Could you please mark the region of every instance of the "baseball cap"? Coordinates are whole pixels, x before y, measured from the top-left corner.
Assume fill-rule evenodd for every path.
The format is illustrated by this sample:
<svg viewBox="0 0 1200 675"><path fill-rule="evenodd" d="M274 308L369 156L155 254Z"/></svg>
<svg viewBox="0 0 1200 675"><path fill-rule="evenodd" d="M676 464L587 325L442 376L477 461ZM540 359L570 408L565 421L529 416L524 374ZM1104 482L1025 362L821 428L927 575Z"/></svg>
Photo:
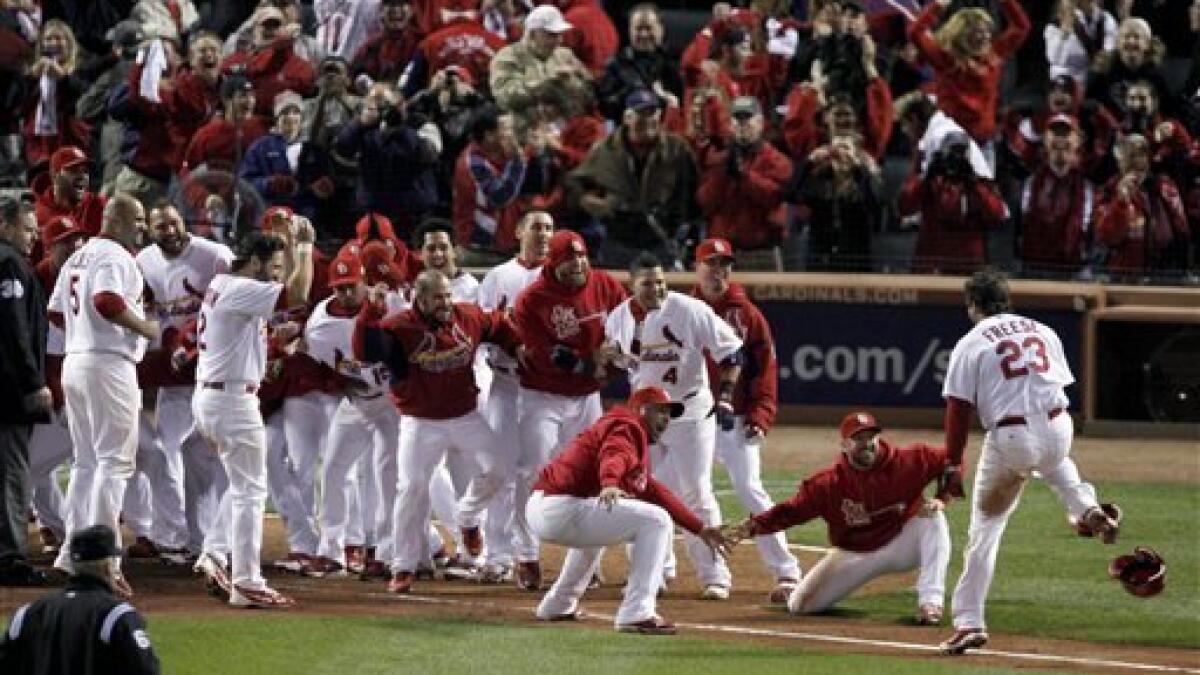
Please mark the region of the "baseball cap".
<svg viewBox="0 0 1200 675"><path fill-rule="evenodd" d="M360 256L366 283L370 286L374 286L381 282L394 288L404 279L400 267L393 262L393 252L383 241L371 241L363 247Z"/></svg>
<svg viewBox="0 0 1200 675"><path fill-rule="evenodd" d="M882 431L882 428L872 414L860 411L850 413L845 416L840 425L840 434L842 439L847 439L859 432L868 429L876 431Z"/></svg>
<svg viewBox="0 0 1200 675"><path fill-rule="evenodd" d="M661 107L660 101L656 94L650 90L645 88L638 88L629 93L625 99L625 108L628 110L639 111L654 108L656 109Z"/></svg>
<svg viewBox="0 0 1200 675"><path fill-rule="evenodd" d="M382 239L396 240L395 230L390 220L385 215L369 212L357 221L355 229L357 238L363 241Z"/></svg>
<svg viewBox="0 0 1200 675"><path fill-rule="evenodd" d="M279 8L272 5L259 6L254 22L258 26L273 20L281 24L285 23L285 17L283 13Z"/></svg>
<svg viewBox="0 0 1200 675"><path fill-rule="evenodd" d="M341 256L332 261L329 268L329 286L334 287L346 285L353 285L363 281L365 275L362 264L356 257L348 256Z"/></svg>
<svg viewBox="0 0 1200 675"><path fill-rule="evenodd" d="M121 555L121 551L117 544L115 532L107 525L97 524L76 532L71 538L69 545L72 561L79 562L94 561Z"/></svg>
<svg viewBox="0 0 1200 675"><path fill-rule="evenodd" d="M276 95L273 104L273 109L275 116L279 116L289 105L303 111L303 100L301 96L295 92L290 90L286 90Z"/></svg>
<svg viewBox="0 0 1200 675"><path fill-rule="evenodd" d="M42 240L48 244L53 244L75 236L85 236L88 234L78 226L71 217L64 215L58 215L50 219L43 229Z"/></svg>
<svg viewBox="0 0 1200 675"><path fill-rule="evenodd" d="M710 238L704 240L698 247L696 251L696 260L700 262L708 262L715 258L723 258L732 260L734 256L734 250L731 244L726 239L720 238Z"/></svg>
<svg viewBox="0 0 1200 675"><path fill-rule="evenodd" d="M273 229L273 225L272 221L278 217L290 218L295 214L291 208L284 206L274 206L265 210L261 218L260 227L265 231L269 231Z"/></svg>
<svg viewBox="0 0 1200 675"><path fill-rule="evenodd" d="M55 174L76 166L88 164L89 160L86 154L78 147L73 145L61 147L53 153L50 159L50 173Z"/></svg>
<svg viewBox="0 0 1200 675"><path fill-rule="evenodd" d="M145 39L145 35L139 22L130 19L126 19L117 23L105 33L105 40L115 45L119 45L125 47L136 47Z"/></svg>
<svg viewBox="0 0 1200 675"><path fill-rule="evenodd" d="M680 402L672 401L668 393L662 388L652 386L639 389L632 393L628 401L628 406L634 410L638 410L642 405L668 405L671 418L677 418L684 413L684 405Z"/></svg>
<svg viewBox="0 0 1200 675"><path fill-rule="evenodd" d="M563 33L573 28L573 25L566 21L558 8L552 5L541 5L527 15L524 22L524 30L526 35L535 30L542 30L554 33Z"/></svg>
<svg viewBox="0 0 1200 675"><path fill-rule="evenodd" d="M1074 116L1064 113L1060 113L1051 117L1047 122L1047 128L1054 126L1064 125L1075 131L1080 131L1079 123Z"/></svg>
<svg viewBox="0 0 1200 675"><path fill-rule="evenodd" d="M578 254L587 254L587 247L583 238L576 232L566 229L557 231L553 234L548 245L547 266L551 270Z"/></svg>
<svg viewBox="0 0 1200 675"><path fill-rule="evenodd" d="M222 79L220 89L221 98L232 98L234 94L241 92L252 93L254 90L252 82L242 73L235 72L224 75Z"/></svg>
<svg viewBox="0 0 1200 675"><path fill-rule="evenodd" d="M752 117L761 113L761 108L757 99L750 96L739 96L733 102L730 111L731 117Z"/></svg>

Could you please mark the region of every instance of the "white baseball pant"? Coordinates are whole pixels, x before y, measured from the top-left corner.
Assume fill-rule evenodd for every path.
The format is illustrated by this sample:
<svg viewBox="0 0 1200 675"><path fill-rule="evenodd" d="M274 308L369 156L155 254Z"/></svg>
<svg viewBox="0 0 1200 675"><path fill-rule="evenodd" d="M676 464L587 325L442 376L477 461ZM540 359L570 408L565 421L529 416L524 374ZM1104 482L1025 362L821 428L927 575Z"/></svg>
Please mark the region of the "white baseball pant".
<svg viewBox="0 0 1200 675"><path fill-rule="evenodd" d="M237 390L238 383L225 383L229 390L221 391L199 387L193 399L194 416L201 433L215 443L229 480L229 486L222 497L217 519L207 534L203 551L217 555L223 560L230 553L233 583L251 589L261 589L266 586L260 567L263 519L267 490L266 448L265 429L259 409L259 400L255 395Z"/></svg>
<svg viewBox="0 0 1200 675"><path fill-rule="evenodd" d="M753 516L762 513L775 505L761 482L761 457L762 439L748 440L745 435L745 421L743 416L737 416L732 431L716 430L716 457L725 467L734 490L744 508ZM764 564L777 580L785 579L800 580L801 571L797 559L788 550L785 532L778 532L774 534L756 537L755 543Z"/></svg>
<svg viewBox="0 0 1200 675"><path fill-rule="evenodd" d="M622 601L615 618L616 625L641 622L656 617L656 598L661 582L661 572L674 530L670 515L660 506L632 498L618 499L610 509L601 506L596 498L585 499L566 495L546 495L540 490L532 493L527 510L527 520L539 539L570 547L558 578L536 608L538 618L547 619L576 611L579 602L598 567L604 546L621 543L629 543L630 567Z"/></svg>
<svg viewBox="0 0 1200 675"><path fill-rule="evenodd" d="M794 614L810 614L825 611L869 581L884 574L919 569L917 584L918 606L928 604L942 607L944 603L945 581L951 550L951 544L948 526L944 513L940 510L930 516L916 516L910 519L890 542L875 551L857 552L833 548L814 566L791 593L787 602L789 611Z"/></svg>
<svg viewBox="0 0 1200 675"><path fill-rule="evenodd" d="M38 424L33 427L30 442L30 473L33 490L32 500L39 526L50 529L62 542L65 538L66 530L64 519L64 497L57 479L57 469L72 456L71 439L65 410L52 413L52 421L48 424Z"/></svg>
<svg viewBox="0 0 1200 675"><path fill-rule="evenodd" d="M216 449L210 441L198 433L189 438L183 449L185 472L185 512L188 530L187 551L198 553L203 550L204 539L217 519L220 501L228 486L227 476Z"/></svg>
<svg viewBox="0 0 1200 675"><path fill-rule="evenodd" d="M514 423L518 418L519 385L516 376L503 372L494 372L484 414L489 424L496 434L498 443L504 445L504 456L512 458L513 463L510 467L510 480L504 485L488 507L483 529L486 548L483 561L494 566L512 566L517 543L514 532L514 513L515 485L520 454L518 425Z"/></svg>
<svg viewBox="0 0 1200 675"><path fill-rule="evenodd" d="M1010 516L1016 509L1025 480L1036 472L1055 493L1074 521L1089 509L1098 505L1094 487L1082 481L1077 467L1068 455L1073 437L1073 422L1068 414L1060 414L1051 420L1043 413L1026 416L1026 424L1001 427L991 430L986 434L974 485L968 541L964 554L964 569L958 581L952 600L953 623L956 628L985 628L984 606L993 575L1000 542Z"/></svg>
<svg viewBox="0 0 1200 675"><path fill-rule="evenodd" d="M154 532L153 539L157 544L173 549L185 548L188 541L188 528L186 514L185 465L183 449L188 440L196 433L191 404L195 390L194 386L161 387L157 392L156 415L159 438L161 442L161 460L152 465L144 465L153 488L154 516Z"/></svg>
<svg viewBox="0 0 1200 675"><path fill-rule="evenodd" d="M63 370L63 382L74 461L66 499L66 526L68 535L55 562L55 567L72 571L68 539L72 533L95 524L109 525L117 534L117 545L121 546L119 517L126 484L134 473L138 439L138 419L141 406L141 395L133 362L113 354L93 353L78 353L66 355Z"/></svg>
<svg viewBox="0 0 1200 675"><path fill-rule="evenodd" d="M266 422L267 469L268 493L283 523L290 553L304 553L312 556L316 553L319 541L316 521L308 515L304 504L300 482L297 477L293 459L288 453L283 412L276 411Z"/></svg>
<svg viewBox="0 0 1200 675"><path fill-rule="evenodd" d="M333 416L341 397L318 391L311 391L301 396L285 398L282 411L288 456L294 468L295 476L305 510L305 517L316 523L316 479L319 468L319 457L324 448Z"/></svg>
<svg viewBox="0 0 1200 675"><path fill-rule="evenodd" d="M578 397L563 396L521 387L518 399L518 429L520 445L514 500L514 532L517 542L517 561L530 562L539 560L539 543L526 518L532 487L539 472L572 440L599 419L603 412L599 393Z"/></svg>
<svg viewBox="0 0 1200 675"><path fill-rule="evenodd" d="M159 473L158 468L163 461L162 446L155 427L148 412L144 410L138 415L138 444L135 462L136 468L133 475L126 485L126 490L123 496L121 517L126 527L137 537L155 541L153 537L157 503L156 498L156 491L152 476Z"/></svg>

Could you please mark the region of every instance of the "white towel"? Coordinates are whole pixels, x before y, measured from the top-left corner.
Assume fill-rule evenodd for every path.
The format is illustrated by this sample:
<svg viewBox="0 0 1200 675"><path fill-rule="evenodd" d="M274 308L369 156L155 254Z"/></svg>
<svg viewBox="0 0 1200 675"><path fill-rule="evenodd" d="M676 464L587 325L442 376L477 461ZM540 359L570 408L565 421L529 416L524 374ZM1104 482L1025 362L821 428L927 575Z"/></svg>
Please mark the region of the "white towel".
<svg viewBox="0 0 1200 675"><path fill-rule="evenodd" d="M967 158L975 174L979 177L990 180L994 179L994 172L977 142L954 120L939 110L934 115L930 120L924 136L918 144L918 148L923 154L921 173L925 174L933 158L941 149L948 140L955 136L965 136L968 140L968 147Z"/></svg>
<svg viewBox="0 0 1200 675"><path fill-rule="evenodd" d="M160 103L159 86L163 73L167 70L168 64L163 45L161 39L154 39L143 53L139 53L139 60L142 64L143 68L139 84L139 92L141 97L150 102Z"/></svg>
<svg viewBox="0 0 1200 675"><path fill-rule="evenodd" d="M35 136L57 136L59 127L57 116L57 81L44 72L39 79L39 90L40 94L35 116Z"/></svg>

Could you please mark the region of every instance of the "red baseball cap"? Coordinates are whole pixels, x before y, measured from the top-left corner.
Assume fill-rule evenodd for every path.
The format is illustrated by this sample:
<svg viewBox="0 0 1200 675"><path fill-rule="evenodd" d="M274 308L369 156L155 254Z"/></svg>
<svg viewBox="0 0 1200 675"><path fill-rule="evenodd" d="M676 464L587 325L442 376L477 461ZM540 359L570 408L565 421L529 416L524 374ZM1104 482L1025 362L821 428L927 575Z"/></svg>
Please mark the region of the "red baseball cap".
<svg viewBox="0 0 1200 675"><path fill-rule="evenodd" d="M403 280L402 272L399 266L394 263L392 250L383 241L371 241L363 247L360 255L361 265L364 270L366 284L373 286L381 282L395 289Z"/></svg>
<svg viewBox="0 0 1200 675"><path fill-rule="evenodd" d="M334 287L346 285L353 285L363 281L365 275L362 263L355 257L341 256L332 261L329 268L329 286Z"/></svg>
<svg viewBox="0 0 1200 675"><path fill-rule="evenodd" d="M638 410L642 405L669 405L670 416L675 419L684 413L684 405L680 402L672 401L668 393L662 388L651 386L642 388L632 393L628 400L628 406L634 410Z"/></svg>
<svg viewBox="0 0 1200 675"><path fill-rule="evenodd" d="M285 217L290 219L295 214L291 208L284 206L274 206L265 210L262 216L260 226L265 231L270 231L271 227L267 226L277 217Z"/></svg>
<svg viewBox="0 0 1200 675"><path fill-rule="evenodd" d="M710 238L704 240L698 247L696 253L696 260L699 262L708 262L714 258L722 258L733 260L734 256L734 250L731 244L726 239L720 238Z"/></svg>
<svg viewBox="0 0 1200 675"><path fill-rule="evenodd" d="M64 170L89 163L89 159L82 149L76 146L64 146L55 151L50 158L50 171L53 175Z"/></svg>
<svg viewBox="0 0 1200 675"><path fill-rule="evenodd" d="M43 240L47 245L51 245L75 236L86 237L87 233L77 225L70 216L60 215L50 219L44 227L42 236Z"/></svg>
<svg viewBox="0 0 1200 675"><path fill-rule="evenodd" d="M582 237L574 231L563 229L554 233L549 241L547 260L547 267L552 270L559 265L580 254L587 255L588 251L586 243Z"/></svg>
<svg viewBox="0 0 1200 675"><path fill-rule="evenodd" d="M861 431L869 429L877 432L882 431L882 428L872 414L860 411L847 414L843 419L840 425L840 434L843 439L847 439Z"/></svg>

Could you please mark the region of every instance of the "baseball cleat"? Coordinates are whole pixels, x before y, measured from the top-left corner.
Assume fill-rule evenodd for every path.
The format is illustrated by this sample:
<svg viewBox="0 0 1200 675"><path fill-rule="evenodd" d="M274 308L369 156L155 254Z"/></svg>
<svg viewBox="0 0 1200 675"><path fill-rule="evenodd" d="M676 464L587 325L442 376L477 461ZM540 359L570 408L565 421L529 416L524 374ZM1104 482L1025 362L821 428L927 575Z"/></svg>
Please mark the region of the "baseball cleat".
<svg viewBox="0 0 1200 675"><path fill-rule="evenodd" d="M401 594L407 594L411 592L413 581L413 573L408 571L402 571L394 574L388 583L387 587L388 593Z"/></svg>
<svg viewBox="0 0 1200 675"><path fill-rule="evenodd" d="M369 560L360 574L360 580L387 580L391 577L390 568L383 561L377 560Z"/></svg>
<svg viewBox="0 0 1200 675"><path fill-rule="evenodd" d="M292 607L296 604L294 600L266 586L260 589L253 589L238 585L234 585L230 595L229 604L236 607L249 608L280 609Z"/></svg>
<svg viewBox="0 0 1200 675"><path fill-rule="evenodd" d="M195 559L186 548L173 548L159 547L159 558L162 563L175 566L185 566L193 563Z"/></svg>
<svg viewBox="0 0 1200 675"><path fill-rule="evenodd" d="M478 568L477 574L475 580L481 584L492 584L490 585L509 583L514 577L513 568L511 565L490 563Z"/></svg>
<svg viewBox="0 0 1200 675"><path fill-rule="evenodd" d="M483 548L483 537L480 529L477 525L476 527L464 527L460 529L463 545L467 554L473 558L481 555Z"/></svg>
<svg viewBox="0 0 1200 675"><path fill-rule="evenodd" d="M677 629L675 625L657 616L646 620L638 622L618 625L616 629L618 632L645 635L677 635Z"/></svg>
<svg viewBox="0 0 1200 675"><path fill-rule="evenodd" d="M984 630L977 628L960 628L955 630L954 634L938 646L943 655L962 655L968 650L982 648L988 641L988 635Z"/></svg>
<svg viewBox="0 0 1200 675"><path fill-rule="evenodd" d="M721 601L728 600L730 593L730 589L726 586L715 584L708 584L703 590L700 597L702 600Z"/></svg>
<svg viewBox="0 0 1200 675"><path fill-rule="evenodd" d="M939 625L943 617L943 607L936 605L927 603L920 605L914 619L915 623L918 625L928 626Z"/></svg>
<svg viewBox="0 0 1200 675"><path fill-rule="evenodd" d="M444 580L455 580L474 579L478 574L478 567L472 561L457 554L448 561L446 566L438 570L440 578Z"/></svg>
<svg viewBox="0 0 1200 675"><path fill-rule="evenodd" d="M1085 537L1092 537L1098 535L1105 544L1114 544L1118 535L1120 522L1123 516L1123 511L1117 504L1106 503L1087 509L1076 523L1076 528L1079 535Z"/></svg>
<svg viewBox="0 0 1200 675"><path fill-rule="evenodd" d="M792 593L798 584L797 580L789 578L782 578L777 581L776 587L768 594L768 602L771 604L785 604Z"/></svg>
<svg viewBox="0 0 1200 675"><path fill-rule="evenodd" d="M526 562L518 562L516 568L516 584L519 589L526 591L536 591L540 590L542 579L542 573L539 561L528 561Z"/></svg>
<svg viewBox="0 0 1200 675"><path fill-rule="evenodd" d="M286 557L274 561L271 565L276 570L299 574L303 574L305 566L313 560L314 556L306 553L293 551L288 553Z"/></svg>
<svg viewBox="0 0 1200 675"><path fill-rule="evenodd" d="M586 611L582 608L578 608L574 611L552 616L543 620L550 622L563 622L580 621L585 619L587 615Z"/></svg>
<svg viewBox="0 0 1200 675"><path fill-rule="evenodd" d="M157 546L148 538L139 536L127 549L126 553L129 558L138 559L155 559L159 558L160 552Z"/></svg>
<svg viewBox="0 0 1200 675"><path fill-rule="evenodd" d="M214 553L206 552L201 554L193 568L195 572L204 576L206 589L210 595L223 599L229 598L232 590L232 581L224 563Z"/></svg>
<svg viewBox="0 0 1200 675"><path fill-rule="evenodd" d="M346 562L345 567L351 572L360 574L367 559L366 551L364 546L352 545L344 547L344 553Z"/></svg>
<svg viewBox="0 0 1200 675"><path fill-rule="evenodd" d="M346 567L334 559L324 556L316 556L311 559L307 565L303 568L302 573L306 576L317 578L345 578L349 576L349 572Z"/></svg>

